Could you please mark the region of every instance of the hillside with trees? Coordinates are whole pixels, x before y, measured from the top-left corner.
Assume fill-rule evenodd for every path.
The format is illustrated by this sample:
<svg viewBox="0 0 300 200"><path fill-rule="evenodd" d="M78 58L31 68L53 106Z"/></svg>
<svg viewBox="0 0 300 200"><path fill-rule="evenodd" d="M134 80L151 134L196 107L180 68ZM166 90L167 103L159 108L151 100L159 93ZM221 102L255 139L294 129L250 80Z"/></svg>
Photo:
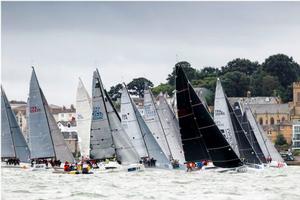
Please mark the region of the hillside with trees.
<svg viewBox="0 0 300 200"><path fill-rule="evenodd" d="M250 91L252 96L279 96L284 103L292 100L292 83L300 80L300 66L293 58L283 54L278 54L267 57L263 63L242 58L237 58L228 62L225 66L217 67L205 67L203 68L191 66L189 62L183 61L176 64L182 65L188 78L194 87L204 87L212 91L211 96L206 97L209 105L212 105L216 81L217 76L221 79L224 89L228 97L242 97L246 96L247 92ZM128 88L130 89L131 93L143 97L143 88L146 82L149 87L153 87L152 90L155 95L159 94L161 92L167 92L170 96L175 88L175 66L166 79L166 82L154 87L151 81L145 78L138 78L128 83ZM119 89L118 85L110 88L109 94L114 97L119 97L117 89Z"/></svg>

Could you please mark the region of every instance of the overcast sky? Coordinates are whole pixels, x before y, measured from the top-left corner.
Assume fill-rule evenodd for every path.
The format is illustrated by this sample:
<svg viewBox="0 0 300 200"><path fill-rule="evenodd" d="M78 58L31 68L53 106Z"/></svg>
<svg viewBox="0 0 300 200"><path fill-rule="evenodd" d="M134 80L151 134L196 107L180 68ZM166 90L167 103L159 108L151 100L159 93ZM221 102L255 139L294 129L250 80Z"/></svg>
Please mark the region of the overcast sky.
<svg viewBox="0 0 300 200"><path fill-rule="evenodd" d="M223 66L232 59L239 57L261 62L270 55L278 53L283 53L293 57L300 64L300 2L185 2L94 2L90 3L72 2L2 2L2 62L2 83L9 99L26 100L28 95L31 65L34 65L40 84L49 103L60 105L69 105L75 102L76 90L79 76L91 94L91 82L93 70L98 67L106 88L124 81L127 83L134 78L143 76L149 79L156 85L164 81L171 71L176 61L185 60L191 63L193 67L200 69L206 66L218 67Z"/></svg>

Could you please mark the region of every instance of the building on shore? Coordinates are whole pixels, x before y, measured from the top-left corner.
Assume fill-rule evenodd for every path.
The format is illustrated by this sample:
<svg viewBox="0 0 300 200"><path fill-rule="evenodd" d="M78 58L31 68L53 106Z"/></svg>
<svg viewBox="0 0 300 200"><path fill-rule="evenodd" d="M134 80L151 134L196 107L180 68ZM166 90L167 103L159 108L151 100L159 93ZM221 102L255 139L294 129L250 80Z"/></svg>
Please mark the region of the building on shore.
<svg viewBox="0 0 300 200"><path fill-rule="evenodd" d="M293 134L293 149L300 149L300 82L297 82L293 83L293 102L290 102L291 114L291 119L293 126L292 130Z"/></svg>

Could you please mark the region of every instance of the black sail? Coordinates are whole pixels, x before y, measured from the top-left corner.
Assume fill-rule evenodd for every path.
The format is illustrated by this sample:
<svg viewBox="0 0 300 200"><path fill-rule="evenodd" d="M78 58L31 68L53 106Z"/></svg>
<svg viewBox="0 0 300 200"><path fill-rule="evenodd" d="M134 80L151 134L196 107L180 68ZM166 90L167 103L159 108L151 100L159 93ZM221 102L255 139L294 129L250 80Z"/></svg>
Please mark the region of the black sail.
<svg viewBox="0 0 300 200"><path fill-rule="evenodd" d="M236 137L239 149L240 154L240 158L246 163L251 164L261 164L261 162L258 157L256 153L252 147L247 137L246 136L245 132L242 127L232 107L229 102L227 96L226 98L227 106L228 106L234 130L234 133Z"/></svg>
<svg viewBox="0 0 300 200"><path fill-rule="evenodd" d="M214 122L210 114L195 92L194 90L188 81L181 66L177 64L176 67L176 87L177 105L180 130L186 161L199 161L205 159L209 159L213 161L214 165L218 167L229 168L241 166L244 165L232 149Z"/></svg>
<svg viewBox="0 0 300 200"><path fill-rule="evenodd" d="M261 161L264 163L266 163L267 162L265 157L259 144L252 128L249 122L246 113L242 114L242 112L240 104L237 102L235 102L233 106L233 109L237 117L237 118L241 124L243 129L244 129L246 136L260 160Z"/></svg>

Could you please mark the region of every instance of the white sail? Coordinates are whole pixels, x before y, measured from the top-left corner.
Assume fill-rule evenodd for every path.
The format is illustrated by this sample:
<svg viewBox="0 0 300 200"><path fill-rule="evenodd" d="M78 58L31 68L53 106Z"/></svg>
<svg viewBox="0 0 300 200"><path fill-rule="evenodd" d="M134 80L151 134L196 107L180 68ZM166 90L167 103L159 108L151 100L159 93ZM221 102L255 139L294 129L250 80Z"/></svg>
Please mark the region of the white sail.
<svg viewBox="0 0 300 200"><path fill-rule="evenodd" d="M41 89L38 82L34 69L33 68L30 84L30 88L28 104L29 108L28 122L29 126L29 141L31 153L31 159L48 158L54 158L63 162L68 161L73 162L74 158L67 146L65 142L62 134L59 129L53 116L50 112L49 106Z"/></svg>
<svg viewBox="0 0 300 200"><path fill-rule="evenodd" d="M79 141L81 156L85 157L89 157L90 151L90 138L91 118L92 113L91 104L91 99L89 95L80 78L79 77L79 81L77 89L76 100L76 106L77 126L77 130Z"/></svg>
<svg viewBox="0 0 300 200"><path fill-rule="evenodd" d="M1 157L4 158L18 158L20 161L25 162L29 162L30 160L30 152L27 144L19 126L16 119L14 114L11 108L8 100L4 91L2 87L1 88L1 142Z"/></svg>
<svg viewBox="0 0 300 200"><path fill-rule="evenodd" d="M266 158L267 158L271 157L273 161L284 162L284 161L274 146L265 133L262 129L262 127L257 123L249 106L245 106L245 110L247 117L255 135L260 146L265 157Z"/></svg>
<svg viewBox="0 0 300 200"><path fill-rule="evenodd" d="M124 129L122 126L120 117L114 108L112 103L110 100L108 95L106 93L106 97L108 100L106 103L107 110L108 116L110 123L111 128L111 132L113 139L114 144L116 151L117 158L122 164L126 165L135 163L139 163L140 159L138 152L135 149Z"/></svg>
<svg viewBox="0 0 300 200"><path fill-rule="evenodd" d="M92 114L90 142L90 157L93 159L102 159L111 158L116 156L115 152L115 148L112 136L106 109L104 102L107 102L107 98L105 96L103 87L98 70L96 70L93 74L92 100Z"/></svg>
<svg viewBox="0 0 300 200"><path fill-rule="evenodd" d="M143 157L147 157L148 155L145 144L145 142L140 131L140 128L138 123L136 117L133 106L131 104L131 100L128 93L127 92L126 88L123 88L121 98L121 117L122 125L124 129L129 137L133 145L141 158Z"/></svg>
<svg viewBox="0 0 300 200"><path fill-rule="evenodd" d="M214 108L214 120L216 124L230 145L238 156L240 155L239 152L237 143L236 138L234 134L234 130L232 124L228 107L227 106L225 95L219 77L217 80L215 95Z"/></svg>
<svg viewBox="0 0 300 200"><path fill-rule="evenodd" d="M144 92L144 118L145 122L150 130L152 134L166 155L171 159L173 158L172 153L170 150L170 147L167 140L164 130L162 126L161 121L157 113L155 103L152 96L151 92L149 89L145 89Z"/></svg>
<svg viewBox="0 0 300 200"><path fill-rule="evenodd" d="M143 118L132 101L130 97L126 88L123 88L121 100L121 104L122 124L126 132L129 136L134 146L138 152L140 157L145 157L154 158L156 161L156 166L162 168L171 168L171 164L169 160L159 145L149 129L146 124Z"/></svg>
<svg viewBox="0 0 300 200"><path fill-rule="evenodd" d="M165 97L161 94L158 96L159 100L159 104L157 106L157 112L161 120L163 128L167 138L174 160L175 159L179 161L182 165L185 161L183 149L181 139L179 125L178 121L176 117L167 102Z"/></svg>

